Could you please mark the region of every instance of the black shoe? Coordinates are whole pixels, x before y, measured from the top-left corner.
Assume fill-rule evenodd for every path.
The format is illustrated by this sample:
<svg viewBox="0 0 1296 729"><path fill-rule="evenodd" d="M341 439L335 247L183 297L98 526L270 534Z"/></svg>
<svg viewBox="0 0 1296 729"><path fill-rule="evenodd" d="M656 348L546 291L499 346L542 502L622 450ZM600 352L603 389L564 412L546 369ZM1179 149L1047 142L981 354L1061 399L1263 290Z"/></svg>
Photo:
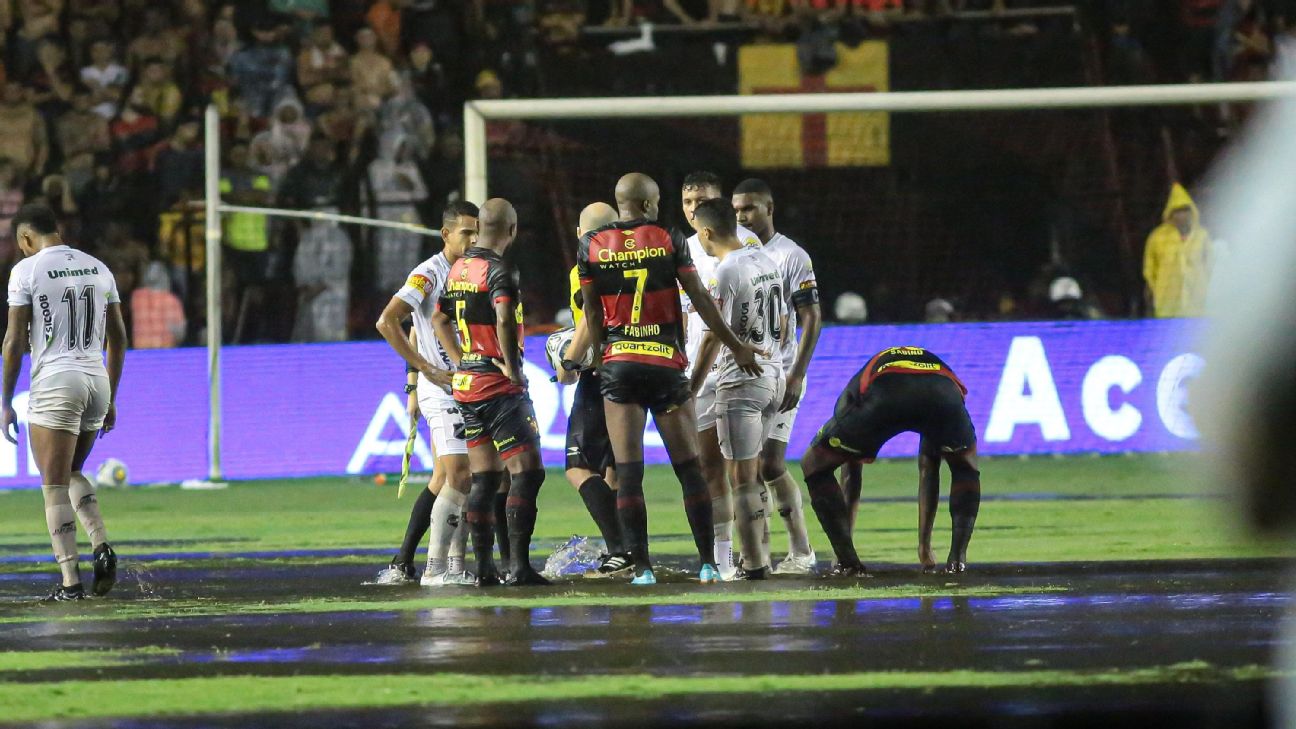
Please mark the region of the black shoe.
<svg viewBox="0 0 1296 729"><path fill-rule="evenodd" d="M93 562L94 578L92 590L96 596L104 596L110 591L116 582L117 574L117 560L114 550L106 542L95 549Z"/></svg>
<svg viewBox="0 0 1296 729"><path fill-rule="evenodd" d="M965 572L967 568L966 563L955 559L948 561L942 572L944 574L956 574Z"/></svg>
<svg viewBox="0 0 1296 729"><path fill-rule="evenodd" d="M42 602L58 602L82 600L86 597L83 587L81 583L71 586L64 586L60 583Z"/></svg>
<svg viewBox="0 0 1296 729"><path fill-rule="evenodd" d="M866 568L861 562L856 564L843 566L844 565L836 564L828 576L834 578L871 577Z"/></svg>
<svg viewBox="0 0 1296 729"><path fill-rule="evenodd" d="M551 581L541 575L532 568L528 566L524 568L513 570L504 581L504 584L508 586L548 586L553 584Z"/></svg>
<svg viewBox="0 0 1296 729"><path fill-rule="evenodd" d="M376 578L376 583L387 585L416 581L418 577L416 570L411 562L399 561L399 558L394 558L390 564L380 572Z"/></svg>
<svg viewBox="0 0 1296 729"><path fill-rule="evenodd" d="M488 587L500 585L501 581L497 569L493 560L485 562L479 560L478 567L476 585L479 587Z"/></svg>
<svg viewBox="0 0 1296 729"><path fill-rule="evenodd" d="M758 580L766 580L768 577L768 570L763 567L750 570L739 569L734 579L747 581Z"/></svg>
<svg viewBox="0 0 1296 729"><path fill-rule="evenodd" d="M601 556L601 563L596 572L601 575L611 575L633 568L633 562L629 552L624 552L613 554L606 554Z"/></svg>

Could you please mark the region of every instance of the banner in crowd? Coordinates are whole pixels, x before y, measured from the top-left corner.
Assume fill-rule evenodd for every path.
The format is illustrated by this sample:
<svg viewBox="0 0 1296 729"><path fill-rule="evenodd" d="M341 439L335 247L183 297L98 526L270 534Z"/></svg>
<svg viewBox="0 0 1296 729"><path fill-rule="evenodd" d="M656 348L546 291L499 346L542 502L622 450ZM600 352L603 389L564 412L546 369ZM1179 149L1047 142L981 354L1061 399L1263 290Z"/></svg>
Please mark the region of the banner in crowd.
<svg viewBox="0 0 1296 729"><path fill-rule="evenodd" d="M886 112L844 112L827 114L748 114L741 117L741 143L743 167L752 169L773 168L883 166L890 164L890 139L889 116ZM793 44L756 44L741 47L738 55L739 94L754 94L872 92L887 91L889 87L888 45L883 41L867 41L853 47L838 43L827 47L834 49L836 61L824 74L806 74L798 57L798 46Z"/></svg>
<svg viewBox="0 0 1296 729"><path fill-rule="evenodd" d="M969 389L967 404L978 433L982 455L1188 450L1196 447L1197 431L1185 408L1187 390L1203 363L1189 348L1193 322L1178 320L835 327L825 329L808 374L808 384L788 453L797 459L831 411L842 387L873 353L889 346L912 345L930 348L948 361ZM222 446L225 477L238 479L398 472L407 434L403 365L382 341L338 344L233 347L225 350L223 360L224 421ZM174 482L207 474L207 385L205 349L130 352L119 398L118 428L98 442L86 470L113 456L127 464L133 483ZM527 372L547 465L560 467L564 460L566 416L574 389L550 382L542 337L527 340ZM0 440L0 488L34 487L40 484L24 424L17 446ZM424 423L414 449L414 469L429 472L433 464ZM917 438L904 434L885 446L882 456L914 455ZM646 438L648 462L666 461L659 436L650 430ZM24 421L28 396L25 372L14 404Z"/></svg>

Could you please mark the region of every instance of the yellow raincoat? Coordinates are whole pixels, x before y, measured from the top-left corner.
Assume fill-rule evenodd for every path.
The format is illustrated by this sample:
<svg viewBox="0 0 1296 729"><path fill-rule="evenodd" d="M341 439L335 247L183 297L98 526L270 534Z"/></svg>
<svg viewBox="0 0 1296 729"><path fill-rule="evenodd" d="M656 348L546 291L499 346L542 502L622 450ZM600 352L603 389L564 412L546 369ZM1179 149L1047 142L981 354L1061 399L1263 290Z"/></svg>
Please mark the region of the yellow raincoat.
<svg viewBox="0 0 1296 729"><path fill-rule="evenodd" d="M1159 318L1200 316L1203 312L1206 295L1210 249L1209 233L1200 225L1198 209L1187 191L1180 184L1174 183L1162 215L1162 224L1155 228L1147 238L1143 269L1144 279L1151 294L1155 316ZM1171 212L1187 206L1191 211L1192 222L1190 231L1185 237L1171 221Z"/></svg>

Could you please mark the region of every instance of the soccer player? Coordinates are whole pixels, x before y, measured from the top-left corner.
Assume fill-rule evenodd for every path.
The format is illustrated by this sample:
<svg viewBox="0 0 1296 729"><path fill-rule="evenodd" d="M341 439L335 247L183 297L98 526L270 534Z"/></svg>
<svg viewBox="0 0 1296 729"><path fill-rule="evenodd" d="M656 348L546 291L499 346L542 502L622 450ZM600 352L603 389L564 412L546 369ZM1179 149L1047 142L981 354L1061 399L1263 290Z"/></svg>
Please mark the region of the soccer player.
<svg viewBox="0 0 1296 729"><path fill-rule="evenodd" d="M714 545L714 557L722 580L731 579L735 574L732 549L732 531L734 519L733 493L726 479L726 468L716 432L715 401L716 373L711 371L695 395L700 461L712 502ZM688 174L683 180L681 193L684 216L694 232L687 240L689 252L701 281L709 287L712 283L717 260L706 252L700 242L694 211L701 202L721 197L720 178L712 172L698 171ZM689 363L687 373L691 376L695 369L704 331L703 322L686 294L681 291L681 304L686 314L686 352ZM760 246L760 241L754 233L738 225L737 236L744 245Z"/></svg>
<svg viewBox="0 0 1296 729"><path fill-rule="evenodd" d="M427 586L471 584L476 580L463 566L463 533L461 515L471 484L463 419L449 390L452 379L452 361L438 340L432 327L432 315L444 291L451 267L475 241L477 230L477 207L468 201L451 202L443 211L441 231L443 250L415 267L381 314L375 327L407 364L410 381L406 386L416 417L419 411L428 422L435 462L433 475L414 503L401 547L388 568L379 574L379 583L392 583L416 579L413 556L426 531L432 529L427 566L422 581ZM401 323L412 316L414 326L409 340L403 335Z"/></svg>
<svg viewBox="0 0 1296 729"><path fill-rule="evenodd" d="M685 509L700 560L699 579L706 584L720 579L714 564L711 504L696 452L696 425L685 368L684 335L678 291L682 286L716 336L734 352L736 367L758 375L755 348L739 340L726 324L697 275L683 237L657 224L660 196L658 185L648 176L632 172L619 179L615 190L619 220L608 226L588 232L581 238L577 259L586 318L601 362L600 375L608 430L614 453L619 484L617 504L623 539L629 546L635 569L634 585L655 584L647 547L647 516L643 496L643 436L647 410L651 410L683 490Z"/></svg>
<svg viewBox="0 0 1296 729"><path fill-rule="evenodd" d="M852 377L838 399L832 416L820 429L802 458L802 467L814 509L833 546L842 574L862 574L864 570L852 541L849 509L835 474L837 467L854 462L872 462L883 444L901 432L912 431L920 434L920 559L926 569L930 562L930 535L937 503L940 460L948 464L952 475L949 505L952 524L952 543L944 570L962 573L966 568L966 551L974 529L980 501L980 476L977 464L975 430L964 403L966 388L946 363L930 351L916 347L894 347L878 353Z"/></svg>
<svg viewBox="0 0 1296 729"><path fill-rule="evenodd" d="M714 405L717 435L726 470L736 493L736 516L742 541L743 575L748 579L765 579L770 566L768 508L769 494L759 475L759 454L773 427L783 395L784 384L781 361L774 355L757 356L762 373L756 377L736 367L732 354L724 352L716 363ZM709 289L726 321L742 341L777 352L785 312L782 297L777 294L782 279L774 262L758 247L746 247L739 241L734 210L729 202L714 198L697 205L693 214L702 247L718 261ZM716 339L708 332L703 339L691 379L693 392L698 392L713 369L718 347Z"/></svg>
<svg viewBox="0 0 1296 729"><path fill-rule="evenodd" d="M607 429L598 371L593 368L581 368L576 363L583 360L591 345L588 322L583 315L578 269L573 267L570 274L571 308L575 322L573 336L561 358L564 365L557 372L557 379L564 384L576 384L567 427L566 454L566 478L579 493L608 547L596 572L603 575L613 575L632 567L630 555L622 540L616 505L616 471ZM617 219L617 211L606 203L595 202L581 211L577 233L578 239L588 231L606 226Z"/></svg>
<svg viewBox="0 0 1296 729"><path fill-rule="evenodd" d="M805 376L819 337L822 319L815 276L810 258L800 246L774 228L774 204L771 188L761 180L747 179L735 187L732 200L739 222L754 231L782 274L781 292L789 317L783 331L781 354L786 380L780 415L761 455L761 476L773 493L779 513L788 531L789 549L787 557L773 570L773 574L811 574L817 558L810 544L803 510L801 489L788 471L785 460L787 447L806 385Z"/></svg>
<svg viewBox="0 0 1296 729"><path fill-rule="evenodd" d="M46 600L66 602L86 597L79 573L76 524L79 519L94 548L94 594L106 595L116 581L116 556L109 542L93 483L81 472L97 437L114 429L116 421L115 398L123 369L126 347L126 331L114 277L103 262L62 242L54 212L46 205L30 204L21 208L11 222L23 258L11 271L8 288L8 327L3 344L3 398L0 425L8 441L17 444L17 417L12 404L25 346L31 344L31 379L28 409L28 438L42 478L46 523L63 579Z"/></svg>
<svg viewBox="0 0 1296 729"><path fill-rule="evenodd" d="M516 270L501 259L517 236L517 216L512 204L498 197L484 203L479 210L477 242L450 269L449 280L440 299L434 321L438 335L456 367L451 389L464 419L472 486L469 494L466 517L472 536L478 567L478 585L487 586L500 582L492 556L495 514L492 503L507 470L511 475L506 510L512 564L505 582L510 585L549 585L549 581L534 570L529 560L529 547L536 520L536 498L546 476L539 449L540 434L523 375L522 344L522 313Z"/></svg>

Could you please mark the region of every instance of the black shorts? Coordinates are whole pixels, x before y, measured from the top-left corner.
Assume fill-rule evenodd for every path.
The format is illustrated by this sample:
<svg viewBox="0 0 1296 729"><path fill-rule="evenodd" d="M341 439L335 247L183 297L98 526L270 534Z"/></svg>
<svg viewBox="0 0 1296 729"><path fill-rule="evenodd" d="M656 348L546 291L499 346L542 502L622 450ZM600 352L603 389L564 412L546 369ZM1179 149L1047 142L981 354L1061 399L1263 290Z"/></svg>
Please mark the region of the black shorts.
<svg viewBox="0 0 1296 729"><path fill-rule="evenodd" d="M519 393L498 396L477 402L458 402L458 408L463 417L465 438L469 449L491 441L501 457L507 459L517 452L530 446L538 447L540 435L532 403L526 394Z"/></svg>
<svg viewBox="0 0 1296 729"><path fill-rule="evenodd" d="M916 432L931 446L943 452L958 452L976 445L976 433L958 385L948 378L940 375L893 374L877 377L862 396L848 391L839 398L832 417L822 426L810 446L824 448L859 460L873 460L886 441L903 432Z"/></svg>
<svg viewBox="0 0 1296 729"><path fill-rule="evenodd" d="M688 379L683 371L668 367L628 362L605 362L599 371L601 382L601 393L607 400L621 404L636 404L655 412L668 412L686 403L692 397Z"/></svg>
<svg viewBox="0 0 1296 729"><path fill-rule="evenodd" d="M615 463L606 426L603 396L600 389L601 379L595 370L581 371L575 390L567 427L566 450L566 469L580 468L602 474Z"/></svg>

